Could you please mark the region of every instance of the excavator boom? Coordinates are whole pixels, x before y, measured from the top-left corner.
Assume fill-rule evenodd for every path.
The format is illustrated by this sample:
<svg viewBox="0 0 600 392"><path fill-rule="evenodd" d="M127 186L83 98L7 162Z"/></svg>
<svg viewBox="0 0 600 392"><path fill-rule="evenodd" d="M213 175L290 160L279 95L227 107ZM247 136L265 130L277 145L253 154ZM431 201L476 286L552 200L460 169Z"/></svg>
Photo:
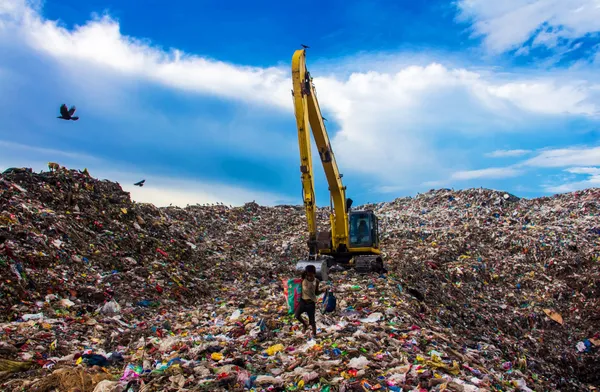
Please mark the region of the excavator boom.
<svg viewBox="0 0 600 392"><path fill-rule="evenodd" d="M306 66L305 48L295 52L292 59L292 70L294 103L298 132L301 160L301 167L304 201L308 222L310 239L316 241L317 232L316 223L316 205L310 139L310 127L314 136L315 142L325 173L329 187L333 209L331 220L332 245L334 250L345 251L348 247L348 219L346 207L345 188L342 183L341 177L325 126L312 80Z"/></svg>
<svg viewBox="0 0 600 392"><path fill-rule="evenodd" d="M302 183L304 205L307 219L309 236L309 260L299 262L297 268L302 268L308 264L315 264L319 277L326 280L329 263L339 263L356 266L357 269L369 270L374 269L380 271L385 269L380 256L377 219L371 211L349 211L352 201L346 198L346 189L343 184L321 112L312 78L306 66L306 50L296 50L292 58L293 99L297 126L300 156L300 168ZM310 133L311 129L328 184L332 209L330 215L331 232L326 239L326 245L323 247L323 238L317 230L317 210L315 193ZM320 256L330 256L325 264L317 262Z"/></svg>

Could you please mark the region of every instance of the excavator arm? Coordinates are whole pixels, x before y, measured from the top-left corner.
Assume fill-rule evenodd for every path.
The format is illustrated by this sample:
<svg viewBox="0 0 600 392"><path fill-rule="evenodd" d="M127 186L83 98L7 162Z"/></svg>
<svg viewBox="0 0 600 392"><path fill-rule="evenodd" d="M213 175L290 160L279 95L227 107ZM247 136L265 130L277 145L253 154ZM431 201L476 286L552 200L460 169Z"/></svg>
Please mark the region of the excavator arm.
<svg viewBox="0 0 600 392"><path fill-rule="evenodd" d="M317 241L316 206L309 126L311 128L328 183L333 209L330 216L332 243L332 252L343 252L348 250L348 218L345 194L346 189L343 185L339 171L322 116L311 76L307 69L305 49L295 51L292 60L292 70L294 106L297 125L300 156L300 167L303 190L303 198L309 230L309 246L311 255L318 254Z"/></svg>

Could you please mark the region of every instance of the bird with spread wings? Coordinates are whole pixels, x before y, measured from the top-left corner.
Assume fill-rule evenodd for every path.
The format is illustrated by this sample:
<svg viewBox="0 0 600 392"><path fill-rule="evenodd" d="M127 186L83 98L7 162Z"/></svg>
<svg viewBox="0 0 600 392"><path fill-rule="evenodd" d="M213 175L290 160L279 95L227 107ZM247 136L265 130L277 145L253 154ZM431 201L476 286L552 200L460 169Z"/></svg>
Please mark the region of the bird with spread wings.
<svg viewBox="0 0 600 392"><path fill-rule="evenodd" d="M76 121L80 118L77 116L73 116L76 110L76 106L72 106L69 110L66 104L62 104L60 108L60 112L61 116L56 117L64 120L71 120Z"/></svg>

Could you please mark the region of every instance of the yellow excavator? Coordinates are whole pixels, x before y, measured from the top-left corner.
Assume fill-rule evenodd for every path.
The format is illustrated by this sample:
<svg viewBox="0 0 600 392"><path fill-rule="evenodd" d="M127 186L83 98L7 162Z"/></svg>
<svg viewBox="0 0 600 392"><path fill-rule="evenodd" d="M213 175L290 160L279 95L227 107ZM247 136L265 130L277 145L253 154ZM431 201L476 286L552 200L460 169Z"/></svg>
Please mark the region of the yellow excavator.
<svg viewBox="0 0 600 392"><path fill-rule="evenodd" d="M352 268L359 272L385 272L385 266L379 247L378 219L372 210L351 210L352 200L346 198L346 188L342 182L342 175L339 171L319 106L312 78L306 67L306 52L304 48L295 52L292 59L293 96L300 154L300 166L303 194L303 199L308 225L309 237L308 241L309 255L307 260L298 261L296 268L302 271L309 263L317 268L317 279L328 280L328 269L334 265ZM325 173L329 187L331 208L330 217L331 231L317 232L317 210L314 185L313 166L311 150L310 128L313 135Z"/></svg>

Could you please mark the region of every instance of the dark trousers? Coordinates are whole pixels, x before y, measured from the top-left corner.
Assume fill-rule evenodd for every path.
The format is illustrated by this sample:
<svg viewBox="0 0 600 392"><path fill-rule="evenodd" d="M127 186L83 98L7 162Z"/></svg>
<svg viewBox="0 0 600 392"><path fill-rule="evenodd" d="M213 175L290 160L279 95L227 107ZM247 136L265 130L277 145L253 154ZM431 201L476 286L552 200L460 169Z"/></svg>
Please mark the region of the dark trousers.
<svg viewBox="0 0 600 392"><path fill-rule="evenodd" d="M296 309L295 314L296 319L303 323L304 322L301 316L303 313L307 313L309 320L309 325L314 327L316 326L315 317L316 305L314 302L301 299Z"/></svg>

